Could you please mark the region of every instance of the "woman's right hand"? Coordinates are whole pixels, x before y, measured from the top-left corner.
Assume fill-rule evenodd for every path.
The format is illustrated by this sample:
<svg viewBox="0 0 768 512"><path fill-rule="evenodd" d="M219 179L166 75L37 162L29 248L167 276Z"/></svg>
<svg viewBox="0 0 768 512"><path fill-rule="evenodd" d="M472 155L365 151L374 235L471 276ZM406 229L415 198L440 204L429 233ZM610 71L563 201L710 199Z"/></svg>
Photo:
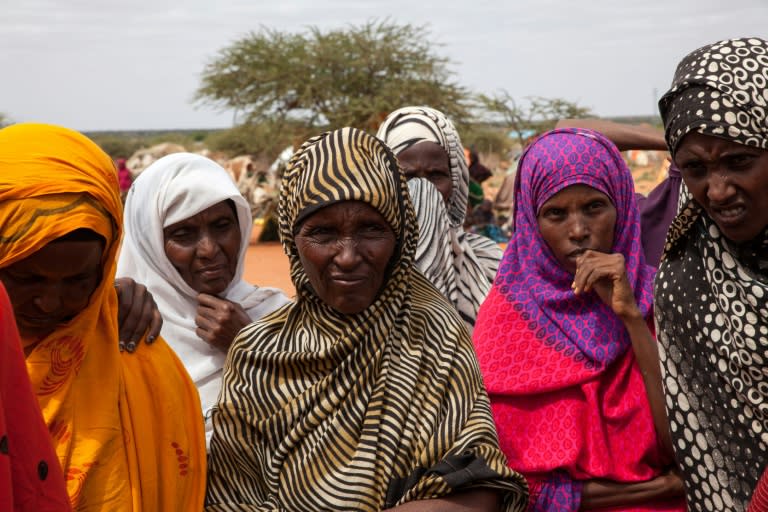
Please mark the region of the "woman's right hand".
<svg viewBox="0 0 768 512"><path fill-rule="evenodd" d="M235 337L242 328L251 323L251 319L239 304L209 294L201 293L197 295L198 305L196 319L196 333L200 338L223 351L227 352Z"/></svg>
<svg viewBox="0 0 768 512"><path fill-rule="evenodd" d="M609 507L640 505L653 501L662 501L678 499L684 497L684 485L681 477L675 468L670 468L660 475L644 482L628 483L622 483L600 479L596 479L585 481L582 491L581 510L590 510Z"/></svg>
<svg viewBox="0 0 768 512"><path fill-rule="evenodd" d="M572 284L572 288L576 294L588 292L594 290L603 301L607 305L624 321L641 316L633 291L628 279L625 260L623 255L619 253L608 254L592 250L587 250L576 259L576 270Z"/></svg>

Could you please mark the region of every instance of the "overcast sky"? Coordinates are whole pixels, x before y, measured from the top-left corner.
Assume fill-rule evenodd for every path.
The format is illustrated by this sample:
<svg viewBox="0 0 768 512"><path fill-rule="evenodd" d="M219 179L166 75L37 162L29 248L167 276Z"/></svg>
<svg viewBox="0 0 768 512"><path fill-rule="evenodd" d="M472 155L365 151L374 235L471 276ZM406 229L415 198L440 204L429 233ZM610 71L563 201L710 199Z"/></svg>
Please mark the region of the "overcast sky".
<svg viewBox="0 0 768 512"><path fill-rule="evenodd" d="M311 25L327 29L379 19L428 26L437 53L450 59L458 82L476 92L492 93L504 88L517 98L533 95L564 98L592 108L599 116L654 114L654 100L667 89L678 60L691 50L726 37L768 36L768 0L444 0L440 2L355 0L142 0L120 2L109 0L0 0L0 111L16 121L39 121L64 125L79 130L205 128L228 127L233 115L191 103L205 64L232 41L261 26L286 31L300 31Z"/></svg>

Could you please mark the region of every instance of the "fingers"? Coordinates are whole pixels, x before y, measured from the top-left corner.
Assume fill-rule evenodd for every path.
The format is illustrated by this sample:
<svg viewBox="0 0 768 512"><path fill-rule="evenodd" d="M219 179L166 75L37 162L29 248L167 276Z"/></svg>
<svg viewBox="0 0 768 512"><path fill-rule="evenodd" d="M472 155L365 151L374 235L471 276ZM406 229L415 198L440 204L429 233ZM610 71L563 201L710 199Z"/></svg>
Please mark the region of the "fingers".
<svg viewBox="0 0 768 512"><path fill-rule="evenodd" d="M626 269L623 256L619 253L613 254L607 254L589 250L577 258L577 266L573 281L571 286L575 294L586 293L592 290L597 283L604 279L614 281L619 279L626 274Z"/></svg>
<svg viewBox="0 0 768 512"><path fill-rule="evenodd" d="M140 339L149 331L147 338L147 344L155 340L159 335L162 324L161 315L151 294L144 285L135 282L129 278L122 278L118 295L119 348L123 351L134 352Z"/></svg>

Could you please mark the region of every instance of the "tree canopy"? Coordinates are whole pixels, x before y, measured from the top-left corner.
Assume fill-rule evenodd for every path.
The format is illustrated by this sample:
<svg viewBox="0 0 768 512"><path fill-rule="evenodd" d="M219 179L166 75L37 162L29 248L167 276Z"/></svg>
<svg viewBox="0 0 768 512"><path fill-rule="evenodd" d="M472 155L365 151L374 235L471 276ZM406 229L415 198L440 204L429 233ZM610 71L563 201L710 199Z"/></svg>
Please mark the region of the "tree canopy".
<svg viewBox="0 0 768 512"><path fill-rule="evenodd" d="M278 129L286 122L299 123L307 128L353 126L374 131L387 114L396 108L413 104L427 104L458 120L467 118L468 92L455 81L447 59L434 53L435 44L429 42L427 28L400 24L383 21L324 32L313 26L304 33L288 33L266 28L251 33L222 50L204 69L201 85L196 94L196 101L226 110L231 108L244 124L268 123Z"/></svg>

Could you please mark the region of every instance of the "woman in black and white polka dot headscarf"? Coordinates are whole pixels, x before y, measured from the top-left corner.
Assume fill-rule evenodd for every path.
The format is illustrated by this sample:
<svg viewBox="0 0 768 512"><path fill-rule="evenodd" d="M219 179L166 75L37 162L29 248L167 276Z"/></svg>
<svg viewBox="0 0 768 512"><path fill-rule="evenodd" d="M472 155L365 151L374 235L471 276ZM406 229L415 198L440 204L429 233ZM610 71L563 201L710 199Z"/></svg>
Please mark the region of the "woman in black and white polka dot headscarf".
<svg viewBox="0 0 768 512"><path fill-rule="evenodd" d="M670 229L655 288L656 318L667 407L677 460L683 473L689 510L745 510L757 482L768 461L768 42L757 37L721 41L692 52L679 63L671 88L659 102L668 144L685 184L679 213Z"/></svg>

